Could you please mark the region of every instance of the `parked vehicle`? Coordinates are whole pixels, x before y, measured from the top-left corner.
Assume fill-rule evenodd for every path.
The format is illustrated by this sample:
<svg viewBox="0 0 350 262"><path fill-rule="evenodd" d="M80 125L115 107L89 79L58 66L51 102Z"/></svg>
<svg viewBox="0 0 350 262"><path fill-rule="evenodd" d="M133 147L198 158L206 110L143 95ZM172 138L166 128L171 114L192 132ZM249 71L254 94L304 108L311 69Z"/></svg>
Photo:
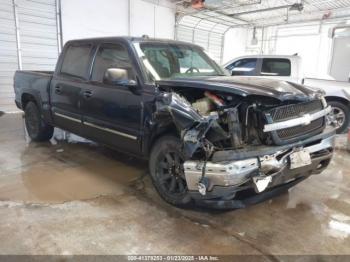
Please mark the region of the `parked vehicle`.
<svg viewBox="0 0 350 262"><path fill-rule="evenodd" d="M115 37L71 41L66 44L58 61L55 72L16 71L14 85L17 106L25 111L25 123L29 136L35 141L45 141L52 137L54 127L58 127L130 154L149 159L150 176L161 197L171 204L182 207L194 204L220 208L239 208L266 199L291 187L313 174L320 174L328 165L333 153L334 129L326 125L326 116L330 111L321 91L315 91L301 85L265 79L230 77L196 45L175 41L138 38Z"/></svg>
<svg viewBox="0 0 350 262"><path fill-rule="evenodd" d="M288 81L301 84L312 87L321 88L326 92L325 97L329 105L332 105L332 112L330 115L329 120L333 126L337 128L337 133L344 133L349 125L350 117L350 83L346 82L336 81L329 76L326 76L325 79L305 78L304 79L302 67L302 60L300 56L260 55L252 55L235 58L224 65L224 66L232 75L245 76L257 76Z"/></svg>

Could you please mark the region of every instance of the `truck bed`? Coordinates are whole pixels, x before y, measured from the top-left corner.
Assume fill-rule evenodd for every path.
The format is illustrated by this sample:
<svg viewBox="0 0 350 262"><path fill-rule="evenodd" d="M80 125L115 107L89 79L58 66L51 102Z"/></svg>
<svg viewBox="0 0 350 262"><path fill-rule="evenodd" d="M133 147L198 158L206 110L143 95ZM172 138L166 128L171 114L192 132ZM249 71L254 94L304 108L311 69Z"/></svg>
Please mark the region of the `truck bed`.
<svg viewBox="0 0 350 262"><path fill-rule="evenodd" d="M24 93L29 94L39 100L36 101L41 101L40 106L42 106L49 102L49 86L53 75L53 71L33 71L19 70L15 72L14 81L15 100L16 104L20 109L24 109L24 99L29 99L22 96Z"/></svg>
<svg viewBox="0 0 350 262"><path fill-rule="evenodd" d="M350 88L350 82L340 81L333 80L329 79L308 78L304 78L302 83L308 86L313 86L318 87L324 89L329 87L336 88Z"/></svg>

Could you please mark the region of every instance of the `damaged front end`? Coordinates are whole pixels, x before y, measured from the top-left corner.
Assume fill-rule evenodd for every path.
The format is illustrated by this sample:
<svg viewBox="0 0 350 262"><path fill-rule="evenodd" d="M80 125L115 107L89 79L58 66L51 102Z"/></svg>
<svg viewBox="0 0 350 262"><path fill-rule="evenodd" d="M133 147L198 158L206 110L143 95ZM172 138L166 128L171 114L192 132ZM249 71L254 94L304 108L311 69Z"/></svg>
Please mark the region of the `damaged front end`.
<svg viewBox="0 0 350 262"><path fill-rule="evenodd" d="M208 92L205 93L206 98L195 103L191 104L182 96L176 93L172 92L170 93L161 93L156 104L158 115L163 113L170 115L175 125L180 132L183 143L185 156L191 158L198 149L200 148L204 149L205 155L211 154L216 142L230 140L232 144L238 147L242 145L241 135L239 125L240 126L237 108L229 108L225 109L221 112L215 111L211 111L212 103L219 107L223 107L223 103L219 98ZM224 130L219 123L223 119L221 115L225 112L227 121L228 131Z"/></svg>
<svg viewBox="0 0 350 262"><path fill-rule="evenodd" d="M311 97L304 101L279 101L275 99L264 97L245 97L224 93L201 90L171 89L163 88L157 97L155 118L167 117L171 119L181 136L183 152L185 156L184 171L188 192L197 202L224 208L240 208L245 206L243 199L248 191L260 198L263 192L269 195L272 191L293 185L312 174L317 174L323 171L329 163L332 156L334 137L334 130L326 129L326 116L330 110L322 97Z"/></svg>

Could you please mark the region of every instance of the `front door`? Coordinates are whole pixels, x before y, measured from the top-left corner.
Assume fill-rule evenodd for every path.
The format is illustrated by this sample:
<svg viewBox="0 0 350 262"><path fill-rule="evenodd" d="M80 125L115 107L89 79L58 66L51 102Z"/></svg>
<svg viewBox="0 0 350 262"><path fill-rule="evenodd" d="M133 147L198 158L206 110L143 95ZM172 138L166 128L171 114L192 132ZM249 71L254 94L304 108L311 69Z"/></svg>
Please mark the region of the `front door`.
<svg viewBox="0 0 350 262"><path fill-rule="evenodd" d="M103 79L108 68L118 68L128 70L128 78L136 80L136 75L126 47L121 44L103 44L98 47L96 55L94 60L89 87L82 90L81 111L82 109L84 128L88 128L89 136L99 141L131 153L140 154L141 118L142 111L141 102L142 98L140 92L135 92L135 88L140 91L138 87L130 88L121 84L107 84Z"/></svg>

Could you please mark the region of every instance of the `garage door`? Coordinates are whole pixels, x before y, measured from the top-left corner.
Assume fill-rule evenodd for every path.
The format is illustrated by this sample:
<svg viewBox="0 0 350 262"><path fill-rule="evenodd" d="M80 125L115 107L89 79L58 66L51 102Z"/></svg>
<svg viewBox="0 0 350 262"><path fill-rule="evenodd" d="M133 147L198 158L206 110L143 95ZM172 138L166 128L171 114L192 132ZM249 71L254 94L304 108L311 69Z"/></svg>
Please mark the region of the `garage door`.
<svg viewBox="0 0 350 262"><path fill-rule="evenodd" d="M10 1L1 0L0 5L0 66L0 110L8 108L13 101L13 97L12 84L13 73L18 67L17 55L15 23L14 18L13 9L12 5Z"/></svg>
<svg viewBox="0 0 350 262"><path fill-rule="evenodd" d="M335 36L333 42L333 49L330 74L337 80L340 81L350 81L350 28L345 28L347 29L339 30L339 32L335 32Z"/></svg>
<svg viewBox="0 0 350 262"><path fill-rule="evenodd" d="M182 41L193 43L198 45L204 48L211 56L217 63L222 64L223 35L222 34L198 29L194 30L184 26L178 26L176 32L176 39Z"/></svg>
<svg viewBox="0 0 350 262"><path fill-rule="evenodd" d="M14 71L21 68L24 70L53 70L58 56L58 34L59 32L57 24L56 9L56 0L0 0L0 95L0 111L12 111L16 109L14 105L13 79Z"/></svg>
<svg viewBox="0 0 350 262"><path fill-rule="evenodd" d="M223 45L224 35L229 27L221 24L190 16L183 16L178 22L176 29L176 39L179 40L196 44L204 48L211 56L214 60L220 64L222 64L223 56Z"/></svg>

